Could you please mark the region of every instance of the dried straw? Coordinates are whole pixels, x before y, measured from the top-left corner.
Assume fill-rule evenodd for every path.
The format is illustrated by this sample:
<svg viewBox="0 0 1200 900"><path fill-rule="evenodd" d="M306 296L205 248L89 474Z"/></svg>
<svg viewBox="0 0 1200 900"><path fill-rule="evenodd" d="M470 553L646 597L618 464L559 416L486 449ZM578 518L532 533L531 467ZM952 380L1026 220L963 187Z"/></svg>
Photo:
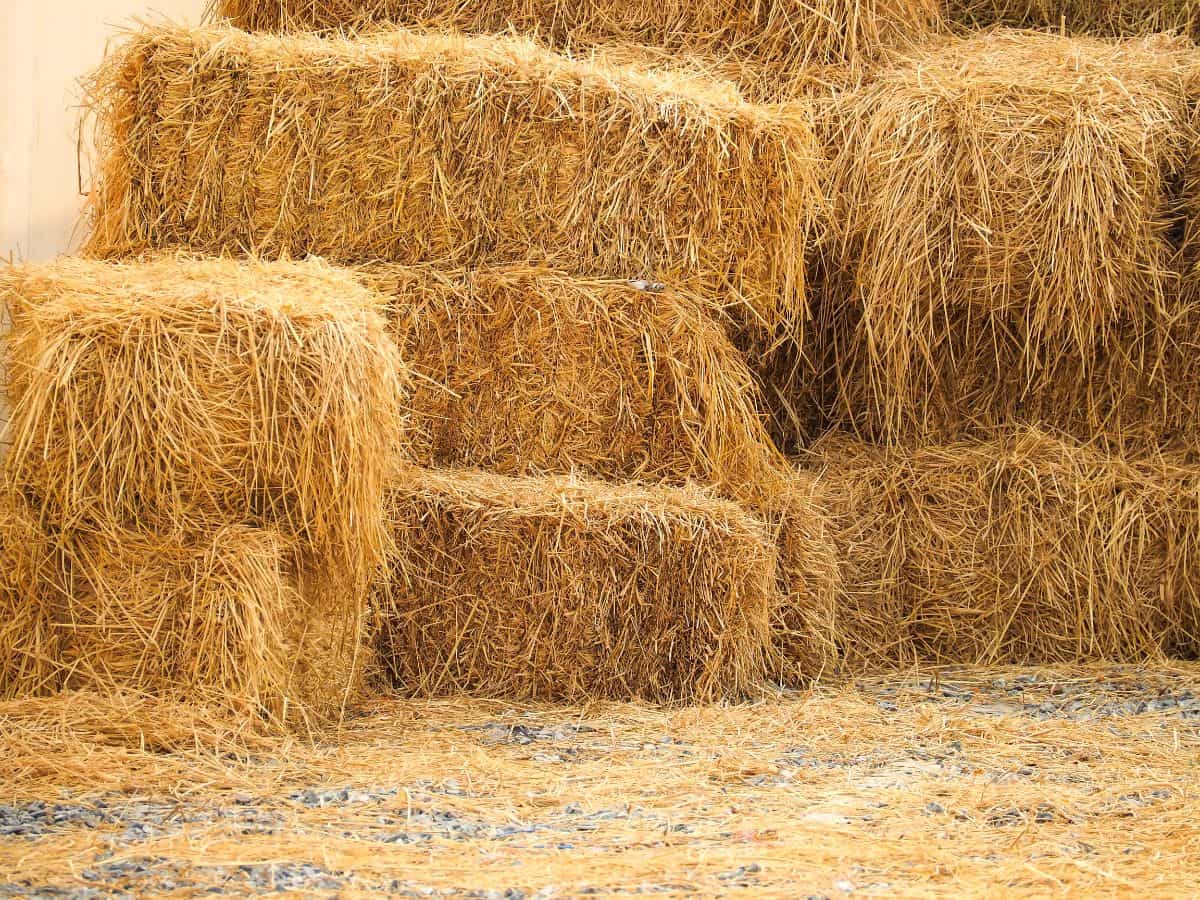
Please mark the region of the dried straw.
<svg viewBox="0 0 1200 900"><path fill-rule="evenodd" d="M385 481L395 473L403 444L402 389L404 370L374 297L351 277L321 264L269 264L169 258L119 264L65 260L46 266L19 267L0 275L0 294L11 306L14 322L8 355L12 409L10 467L15 485L37 497L44 519L66 533L125 529L184 537L214 521L271 528L301 540L301 550L362 582L383 557L388 541L382 506Z"/></svg>
<svg viewBox="0 0 1200 900"><path fill-rule="evenodd" d="M706 483L732 499L767 498L786 474L786 462L766 435L758 392L748 367L718 322L724 311L702 295L683 288L649 293L618 280L572 277L559 271L521 266L456 272L436 267L375 266L364 277L389 298L390 325L404 359L414 372L411 400L414 458L428 467L478 467L504 474L569 471L606 479Z"/></svg>
<svg viewBox="0 0 1200 900"><path fill-rule="evenodd" d="M1200 530L1200 468L1155 458L1132 462L1025 427L1003 431L993 439L906 450L874 448L837 434L820 442L804 460L807 467L818 468L844 566L837 627L846 665L854 669L917 663L1039 663L1096 660L1142 661L1197 647L1196 543Z"/></svg>
<svg viewBox="0 0 1200 900"><path fill-rule="evenodd" d="M60 711L0 704L0 778L12 823L27 802L44 801L44 831L0 840L0 881L26 893L262 893L272 875L280 892L358 896L389 894L484 895L502 885L510 894L580 896L651 892L668 896L793 896L800 890L905 897L1189 897L1200 860L1196 767L1200 735L1183 707L1200 689L1200 666L1174 664L1166 668L1002 669L891 674L767 703L659 709L633 704L550 705L483 700L387 701L328 743L288 742L233 759L189 751L170 755L88 740L104 709L79 699ZM98 825L73 824L84 810Z"/></svg>
<svg viewBox="0 0 1200 900"><path fill-rule="evenodd" d="M778 676L790 683L819 674L831 664L833 609L837 580L837 558L812 481L791 471L765 431L759 394L749 369L719 323L724 311L702 295L680 288L652 294L618 281L570 277L558 271L520 266L460 273L429 267L372 266L365 278L390 298L390 320L405 361L413 368L412 416L414 456L428 467L478 467L504 475L577 474L609 480L704 484L723 497L741 503L768 523L780 547L781 587L791 598L775 628L788 664Z"/></svg>
<svg viewBox="0 0 1200 900"><path fill-rule="evenodd" d="M363 642L367 623L360 593L330 589L314 576L303 572L293 544L274 532L233 525L213 527L180 539L122 530L68 536L47 534L28 515L0 517L0 553L22 566L7 570L0 597L6 616L0 635L0 698L42 697L79 689L99 695L132 695L194 705L270 726L315 724L338 718L347 702L361 696L370 659Z"/></svg>
<svg viewBox="0 0 1200 900"><path fill-rule="evenodd" d="M1188 84L1193 65L1184 43L1163 38L1115 43L997 30L916 51L871 82L834 98L829 126L839 236L830 260L831 286L819 315L829 414L835 420L883 442L953 438L1015 420L1042 421L1080 435L1145 446L1177 438L1194 439L1200 415L1195 338L1198 304L1180 297L1171 234L1179 219L1172 188L1182 175L1194 131L1189 121Z"/></svg>
<svg viewBox="0 0 1200 900"><path fill-rule="evenodd" d="M396 488L390 497L397 554L377 596L383 661L398 691L426 696L460 693L547 699L640 699L656 702L701 702L741 696L761 682L771 661L770 617L780 601L776 579L776 552L765 529L737 506L695 489L611 484L567 478L507 478L477 471L425 470Z"/></svg>
<svg viewBox="0 0 1200 900"><path fill-rule="evenodd" d="M240 28L270 30L327 30L375 27L388 24L458 30L478 34L513 30L536 35L557 49L574 52L603 48L641 46L678 58L704 58L742 62L749 68L769 73L773 83L786 86L814 66L845 65L858 68L892 47L921 39L939 22L940 6L932 0L824 0L816 4L790 0L690 3L678 0L659 3L600 0L567 3L562 0L341 0L214 0L210 7ZM760 81L748 70L744 83L754 86Z"/></svg>
<svg viewBox="0 0 1200 900"><path fill-rule="evenodd" d="M704 291L727 296L748 328L761 335L797 335L807 315L805 261L822 197L817 180L818 155L805 106L769 107L746 104L727 83L566 58L523 39L389 32L357 40L251 35L236 31L158 27L135 34L93 79L91 104L100 128L99 181L92 195L90 253L99 257L180 245L212 253L256 251L268 256L317 254L338 262L440 263L449 266L538 262L601 277L681 283L697 279Z"/></svg>
<svg viewBox="0 0 1200 900"><path fill-rule="evenodd" d="M980 27L1000 24L1019 27L1048 29L1053 31L1114 37L1145 35L1176 30L1194 38L1200 35L1200 5L1193 0L950 0L946 11L950 18L970 27Z"/></svg>
<svg viewBox="0 0 1200 900"><path fill-rule="evenodd" d="M44 694L57 688L62 679L57 663L62 654L62 634L55 626L54 612L64 606L64 562L52 537L46 535L39 526L36 514L21 494L0 490L0 699Z"/></svg>
<svg viewBox="0 0 1200 900"><path fill-rule="evenodd" d="M360 597L349 591L300 591L293 549L276 533L239 526L229 526L184 542L137 533L95 535L70 544L70 597L56 626L63 636L63 688L142 693L263 717L274 722L336 718L360 687L367 654L362 645L364 618Z"/></svg>

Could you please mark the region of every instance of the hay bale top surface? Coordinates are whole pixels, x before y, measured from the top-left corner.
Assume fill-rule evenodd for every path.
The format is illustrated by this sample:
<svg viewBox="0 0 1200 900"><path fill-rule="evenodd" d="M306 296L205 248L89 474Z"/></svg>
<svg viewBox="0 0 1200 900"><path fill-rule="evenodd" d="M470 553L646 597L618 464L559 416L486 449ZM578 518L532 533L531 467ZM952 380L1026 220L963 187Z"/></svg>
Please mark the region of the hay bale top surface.
<svg viewBox="0 0 1200 900"><path fill-rule="evenodd" d="M988 97L999 93L1011 97L1056 95L1088 103L1100 98L1115 103L1143 100L1142 93L1159 94L1167 84L1183 89L1186 78L1197 73L1191 41L1162 34L1119 42L1087 37L1071 37L1019 29L997 28L963 38L943 38L897 54L876 81L868 82L863 90L894 90L897 84L905 84L921 94L959 100L966 93ZM968 117L975 108L963 111Z"/></svg>
<svg viewBox="0 0 1200 900"><path fill-rule="evenodd" d="M116 326L131 316L144 318L191 313L212 318L218 308L227 313L232 307L257 314L280 314L298 326L329 321L344 322L356 312L381 313L383 301L350 273L315 260L300 262L267 262L169 255L122 262L64 258L48 264L26 264L0 269L0 295L10 304L15 317L35 317L42 322L69 318L76 327L83 321L106 322Z"/></svg>
<svg viewBox="0 0 1200 900"><path fill-rule="evenodd" d="M355 37L256 33L226 28L193 28L163 24L135 34L132 40L149 45L153 53L182 53L202 59L208 54L219 54L223 67L235 62L248 68L267 68L279 71L313 68L336 75L338 69L364 68L379 72L379 91L387 91L387 67L414 69L450 81L503 77L550 86L567 102L573 94L607 94L617 96L625 107L640 107L653 117L675 116L690 119L712 116L769 124L779 122L779 111L746 101L730 81L707 78L691 69L656 66L651 73L636 65L607 61L603 55L587 58L558 53L529 38L507 35L470 36L457 33L403 28L378 29Z"/></svg>
<svg viewBox="0 0 1200 900"><path fill-rule="evenodd" d="M571 518L578 520L671 520L679 524L693 524L697 527L719 525L727 529L753 533L767 542L766 528L735 502L718 498L701 486L694 484L675 486L644 484L634 482L612 483L569 475L549 476L501 476L481 470L424 469L415 472L396 488L401 492L443 496L453 501L456 508L481 512L493 511L498 517Z"/></svg>

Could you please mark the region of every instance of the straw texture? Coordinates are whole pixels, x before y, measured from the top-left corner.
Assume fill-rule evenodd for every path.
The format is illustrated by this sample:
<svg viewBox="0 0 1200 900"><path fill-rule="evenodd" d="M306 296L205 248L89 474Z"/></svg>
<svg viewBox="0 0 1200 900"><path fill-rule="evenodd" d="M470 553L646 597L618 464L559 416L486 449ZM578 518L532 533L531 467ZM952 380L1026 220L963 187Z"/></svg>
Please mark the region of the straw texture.
<svg viewBox="0 0 1200 900"><path fill-rule="evenodd" d="M402 460L404 369L374 297L351 277L320 264L264 264L168 257L120 264L66 260L46 266L17 267L0 276L0 291L12 309L14 323L8 353L12 409L10 468L14 485L31 492L56 528L73 532L122 528L181 537L213 521L272 528L299 539L302 551L320 556L328 566L363 583L388 546L382 506L385 483Z"/></svg>
<svg viewBox="0 0 1200 900"><path fill-rule="evenodd" d="M390 326L412 374L412 451L419 464L432 467L478 467L504 474L571 471L606 479L682 482L694 480L717 487L727 497L765 499L786 476L786 460L774 449L763 423L761 400L750 371L720 323L724 310L702 295L680 288L651 293L617 280L572 277L560 271L522 266L467 271L425 267L373 266L364 275L365 281L388 297Z"/></svg>
<svg viewBox="0 0 1200 900"><path fill-rule="evenodd" d="M770 75L775 83L786 85L810 68L831 65L862 66L892 47L920 39L940 21L940 6L931 0L822 0L818 4L787 0L686 3L680 0L652 3L641 0L588 0L581 2L550 0L331 0L215 0L211 7L243 29L291 29L328 30L378 26L390 23L485 33L513 30L535 34L560 50L579 50L626 45L654 48L676 58L736 59Z"/></svg>
<svg viewBox="0 0 1200 900"><path fill-rule="evenodd" d="M1195 650L1197 635L1195 572L1198 527L1196 466L1158 456L1131 462L1034 429L1015 427L989 440L908 449L877 449L837 434L821 441L804 461L819 472L843 565L837 629L847 668L856 669L923 663L1039 663L1092 660L1143 661Z"/></svg>
<svg viewBox="0 0 1200 900"><path fill-rule="evenodd" d="M739 502L767 523L780 548L781 588L791 597L775 627L788 664L778 677L791 683L815 676L832 662L833 600L837 583L837 559L811 479L793 473L763 427L761 398L750 371L719 323L726 312L702 295L683 289L649 293L619 281L570 277L554 270L514 267L455 273L431 267L373 266L363 277L389 298L389 317L404 359L412 367L412 439L416 461L429 467L478 467L504 475L577 474L606 480L705 484L722 497Z"/></svg>
<svg viewBox="0 0 1200 900"><path fill-rule="evenodd" d="M46 696L67 690L154 697L166 702L185 702L274 725L322 722L339 716L344 702L360 695L369 659L363 641L366 631L358 598L346 591L302 590L301 585L318 581L313 575L301 580L294 548L277 533L233 525L201 530L185 539L160 538L143 531L112 531L66 536L43 532L27 512L0 517L0 551L9 564L0 596L6 618L0 632L0 697L11 698Z"/></svg>
<svg viewBox="0 0 1200 900"><path fill-rule="evenodd" d="M1200 415L1195 345L1197 304L1180 295L1173 237L1181 215L1175 195L1194 136L1187 100L1193 65L1183 42L1160 38L1120 43L997 30L925 48L832 102L828 138L836 152L833 173L839 233L815 351L827 374L824 399L833 420L883 442L950 439L1018 420L1043 422L1078 435L1145 447L1172 440L1194 440Z"/></svg>
<svg viewBox="0 0 1200 900"><path fill-rule="evenodd" d="M391 506L397 553L377 595L383 661L397 690L414 695L473 694L548 699L632 699L701 702L741 696L761 682L772 659L770 620L780 601L776 579L776 553L763 527L734 505L694 489L619 485L565 478L506 478L483 472L426 470L392 491Z"/></svg>
<svg viewBox="0 0 1200 900"><path fill-rule="evenodd" d="M54 540L42 532L35 513L22 495L0 490L0 699L47 694L58 687L61 677L56 664L62 652L62 634L55 627L55 613L66 601L63 589L63 560Z"/></svg>
<svg viewBox="0 0 1200 900"><path fill-rule="evenodd" d="M951 19L973 27L1002 24L1011 26L1049 29L1054 31L1115 37L1142 35L1171 31L1179 31L1194 38L1200 35L1200 5L1193 0L951 0L946 7Z"/></svg>
<svg viewBox="0 0 1200 900"><path fill-rule="evenodd" d="M460 266L537 262L595 276L674 283L695 279L736 306L744 326L758 334L796 336L807 315L805 263L821 201L816 145L804 106L750 106L727 83L568 59L520 39L389 32L358 40L250 35L241 32L160 27L138 33L111 57L93 81L91 96L101 133L88 254L108 257L146 248L184 245L208 252L320 255L336 262L432 263Z"/></svg>
<svg viewBox="0 0 1200 900"><path fill-rule="evenodd" d="M71 577L68 601L56 623L65 644L60 664L64 688L109 692L116 690L173 698L283 722L296 716L335 717L356 689L364 659L357 598L347 593L313 592L307 597L300 593L289 546L278 534L239 526L228 526L187 541L163 540L138 532L73 541L69 555Z"/></svg>

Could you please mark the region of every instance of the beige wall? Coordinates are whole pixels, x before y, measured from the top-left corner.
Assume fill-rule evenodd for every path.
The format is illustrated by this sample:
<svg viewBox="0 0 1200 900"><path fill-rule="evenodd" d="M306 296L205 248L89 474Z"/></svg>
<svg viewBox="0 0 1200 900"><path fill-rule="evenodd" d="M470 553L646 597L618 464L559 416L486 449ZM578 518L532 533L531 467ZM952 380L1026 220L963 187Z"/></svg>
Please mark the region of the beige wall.
<svg viewBox="0 0 1200 900"><path fill-rule="evenodd" d="M198 23L206 0L0 0L0 171L0 257L43 261L74 249L80 240L76 227L82 205L77 168L78 79L101 62L107 43L138 19L151 20L167 17L176 22Z"/></svg>

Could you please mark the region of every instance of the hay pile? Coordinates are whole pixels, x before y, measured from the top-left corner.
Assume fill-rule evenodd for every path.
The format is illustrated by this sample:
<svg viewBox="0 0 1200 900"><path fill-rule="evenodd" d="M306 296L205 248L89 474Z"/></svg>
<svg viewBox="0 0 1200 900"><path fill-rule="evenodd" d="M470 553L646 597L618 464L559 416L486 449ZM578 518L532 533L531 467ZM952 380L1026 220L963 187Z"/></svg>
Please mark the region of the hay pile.
<svg viewBox="0 0 1200 900"><path fill-rule="evenodd" d="M701 702L742 695L761 681L772 661L770 619L780 601L776 580L776 552L765 529L739 507L695 489L612 484L567 478L507 478L484 472L425 470L397 487L390 496L396 552L389 576L377 590L383 663L398 691L425 696L459 693L560 700L641 699L653 702Z"/></svg>
<svg viewBox="0 0 1200 900"><path fill-rule="evenodd" d="M1195 650L1200 632L1195 578L1200 468L1160 457L1132 462L1029 428L1015 428L986 441L967 441L912 450L876 448L839 435L822 440L805 458L806 467L819 471L843 563L843 584L838 611L838 635L848 668L869 668L918 663L998 663L1029 664L1092 660L1135 661Z"/></svg>
<svg viewBox="0 0 1200 900"><path fill-rule="evenodd" d="M917 51L866 85L835 98L829 125L839 236L830 260L831 287L818 316L831 419L880 442L951 439L1014 421L1043 422L1078 435L1143 446L1195 436L1200 413L1195 345L1197 305L1179 295L1172 236L1180 215L1172 191L1182 175L1194 134L1189 120L1188 83L1194 65L1182 42L1161 38L1115 43L999 30Z"/></svg>
<svg viewBox="0 0 1200 900"><path fill-rule="evenodd" d="M1200 5L1194 0L950 0L947 7L949 17L967 26L977 27L1001 24L1018 27L1041 28L1072 33L1116 37L1152 34L1177 30L1194 38L1200 36Z"/></svg>
<svg viewBox="0 0 1200 900"><path fill-rule="evenodd" d="M457 0L216 0L211 6L241 28L273 30L292 29L324 30L393 24L454 29L471 33L495 33L513 29L538 36L557 48L569 51L627 45L650 47L676 58L736 59L770 74L775 83L785 85L813 66L842 65L857 67L879 56L886 49L921 39L940 20L940 5L932 0L826 0L815 4L792 0L740 0L736 2L669 0L658 3L621 0L483 0L467 3Z"/></svg>
<svg viewBox="0 0 1200 900"><path fill-rule="evenodd" d="M8 361L12 448L4 474L10 536L2 552L18 555L22 594L17 604L38 626L0 631L1 695L21 695L63 688L126 690L256 710L271 720L334 716L362 678L367 582L391 546L383 508L385 485L404 465L403 368L374 296L348 274L314 262L268 264L169 257L124 263L70 261L14 268L0 277L0 290L13 315Z"/></svg>
<svg viewBox="0 0 1200 900"><path fill-rule="evenodd" d="M781 550L781 587L790 597L776 628L788 664L778 677L793 684L830 667L837 560L812 480L795 474L770 441L759 409L760 399L750 371L718 322L724 312L702 296L680 288L650 295L622 281L571 277L557 271L520 266L462 272L429 267L372 266L363 277L388 297L391 328L412 371L412 437L415 461L427 467L476 467L504 475L577 474L606 480L704 484L726 499L737 501L767 522Z"/></svg>
<svg viewBox="0 0 1200 900"><path fill-rule="evenodd" d="M462 266L536 261L595 276L677 283L698 280L702 290L730 297L748 328L757 332L797 334L807 314L805 260L820 199L815 141L802 107L752 106L718 83L567 59L524 40L391 32L357 40L251 35L235 31L160 27L138 33L108 61L94 80L91 102L101 124L99 182L93 193L90 254L107 257L151 247L189 246L209 253L256 251L268 256L317 254L338 262L384 261Z"/></svg>

